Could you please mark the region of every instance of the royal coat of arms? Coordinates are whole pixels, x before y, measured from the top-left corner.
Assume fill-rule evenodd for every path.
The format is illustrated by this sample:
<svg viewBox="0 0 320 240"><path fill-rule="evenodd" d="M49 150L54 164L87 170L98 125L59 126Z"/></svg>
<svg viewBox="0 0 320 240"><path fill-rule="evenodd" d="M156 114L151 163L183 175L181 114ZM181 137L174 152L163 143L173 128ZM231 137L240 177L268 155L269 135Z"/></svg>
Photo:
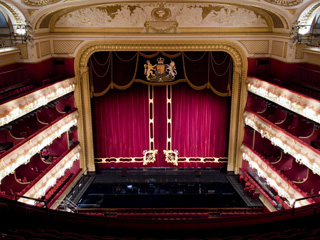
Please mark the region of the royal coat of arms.
<svg viewBox="0 0 320 240"><path fill-rule="evenodd" d="M147 80L154 82L166 82L174 80L177 73L176 66L174 61L170 60L171 61L169 64L165 64L165 59L161 57L160 56L157 60L157 64L153 65L151 64L150 60L146 60L146 64L144 64L144 73L146 76Z"/></svg>

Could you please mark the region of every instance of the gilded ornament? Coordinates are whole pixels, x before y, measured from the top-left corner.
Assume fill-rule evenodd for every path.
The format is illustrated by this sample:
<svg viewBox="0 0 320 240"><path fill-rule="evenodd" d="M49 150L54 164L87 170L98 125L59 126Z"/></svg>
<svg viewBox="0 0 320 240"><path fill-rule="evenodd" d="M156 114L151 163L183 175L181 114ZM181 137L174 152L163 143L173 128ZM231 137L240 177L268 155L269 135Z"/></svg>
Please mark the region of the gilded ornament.
<svg viewBox="0 0 320 240"><path fill-rule="evenodd" d="M23 24L24 22L23 15L14 7L10 4L7 3L3 1L0 1L0 5L1 5L8 9L9 12L13 15L15 20L17 24Z"/></svg>
<svg viewBox="0 0 320 240"><path fill-rule="evenodd" d="M171 15L171 10L169 8L165 8L163 3L161 3L160 2L159 7L158 7L152 10L151 15L155 20L163 21L168 19Z"/></svg>
<svg viewBox="0 0 320 240"><path fill-rule="evenodd" d="M263 1L268 2L272 4L283 6L295 6L303 2L303 0L265 0Z"/></svg>
<svg viewBox="0 0 320 240"><path fill-rule="evenodd" d="M21 0L23 4L24 3L25 5L32 6L45 6L53 4L62 1L60 0Z"/></svg>
<svg viewBox="0 0 320 240"><path fill-rule="evenodd" d="M147 60L145 65L144 63L144 73L146 76L147 80L154 82L166 82L174 80L174 79L177 74L175 63L175 62L171 60L170 64L164 64L165 60L161 57L157 59L158 64L152 65L150 61L151 60Z"/></svg>

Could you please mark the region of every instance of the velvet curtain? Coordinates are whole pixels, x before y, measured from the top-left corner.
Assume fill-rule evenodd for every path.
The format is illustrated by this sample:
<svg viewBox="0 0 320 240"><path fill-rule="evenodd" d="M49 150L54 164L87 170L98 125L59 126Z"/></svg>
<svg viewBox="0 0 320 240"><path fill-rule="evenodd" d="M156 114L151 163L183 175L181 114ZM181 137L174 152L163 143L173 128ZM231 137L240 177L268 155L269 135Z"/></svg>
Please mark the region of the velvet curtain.
<svg viewBox="0 0 320 240"><path fill-rule="evenodd" d="M179 152L179 157L226 157L228 149L229 123L229 114L230 110L229 105L229 98L220 97L212 93L212 91L207 89L199 91L194 90L184 83L172 86L172 150L177 149Z"/></svg>
<svg viewBox="0 0 320 240"><path fill-rule="evenodd" d="M149 149L148 114L148 86L136 83L126 90L125 91L113 89L101 97L93 98L92 103L93 130L95 154L95 158L118 157L139 157L143 156L143 151Z"/></svg>
<svg viewBox="0 0 320 240"><path fill-rule="evenodd" d="M229 54L221 52L96 52L89 61L90 77L90 83L93 96L91 103L95 158L114 158L143 157L143 150L151 150L149 144L149 110L148 85L154 88L153 95L154 131L154 146L157 151L156 162L145 166L140 162L127 163L124 158L117 162L113 159L110 163L103 163L104 167L175 167L172 163L165 162L165 156L162 150L168 150L166 146L168 136L166 84L172 87L172 150L178 149L180 157L228 157L229 120L232 71L232 60ZM163 57L168 64L171 59L175 62L178 74L173 82L163 83L159 82L155 83L146 81L144 73L144 65L148 59L152 64L156 64L159 57ZM178 166L191 167L207 167L211 164L197 163L185 163Z"/></svg>

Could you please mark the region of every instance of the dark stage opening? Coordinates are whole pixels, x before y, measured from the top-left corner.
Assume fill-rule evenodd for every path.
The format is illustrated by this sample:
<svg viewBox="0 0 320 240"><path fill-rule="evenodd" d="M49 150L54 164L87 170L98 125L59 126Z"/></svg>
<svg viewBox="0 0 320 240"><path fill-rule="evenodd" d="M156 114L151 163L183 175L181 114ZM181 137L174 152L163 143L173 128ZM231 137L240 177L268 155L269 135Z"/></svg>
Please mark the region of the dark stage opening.
<svg viewBox="0 0 320 240"><path fill-rule="evenodd" d="M249 199L250 204L248 204L248 199L244 199L240 192L235 189L234 184L230 179L238 177L234 174L226 173L218 169L199 170L195 169L134 169L130 170L126 169L118 170L101 170L87 177L92 179L89 185L84 189L82 189L82 195L77 198L76 204L78 209L89 208L231 208L254 207L261 207L262 205L258 199Z"/></svg>

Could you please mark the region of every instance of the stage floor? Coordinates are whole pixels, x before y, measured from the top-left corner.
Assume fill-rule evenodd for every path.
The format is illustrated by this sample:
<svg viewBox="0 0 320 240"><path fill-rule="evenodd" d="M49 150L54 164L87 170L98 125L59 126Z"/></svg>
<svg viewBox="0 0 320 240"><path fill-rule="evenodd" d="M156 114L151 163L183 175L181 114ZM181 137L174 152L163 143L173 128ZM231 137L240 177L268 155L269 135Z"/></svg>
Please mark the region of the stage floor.
<svg viewBox="0 0 320 240"><path fill-rule="evenodd" d="M247 197L243 196L234 188L234 183L230 184L230 178L235 177L232 173L224 173L219 170L209 169L207 170L199 169L138 169L128 170L103 170L85 177L92 179L77 202L77 208L208 208L259 207L263 205L257 200L251 199L257 203L252 205Z"/></svg>

